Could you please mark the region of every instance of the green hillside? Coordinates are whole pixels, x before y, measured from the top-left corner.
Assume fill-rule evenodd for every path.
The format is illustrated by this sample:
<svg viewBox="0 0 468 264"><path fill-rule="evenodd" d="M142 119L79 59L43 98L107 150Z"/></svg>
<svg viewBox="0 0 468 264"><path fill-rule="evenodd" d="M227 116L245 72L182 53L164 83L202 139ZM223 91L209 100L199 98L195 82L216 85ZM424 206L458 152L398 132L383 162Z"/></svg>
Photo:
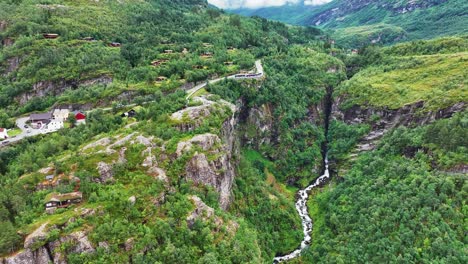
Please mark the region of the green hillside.
<svg viewBox="0 0 468 264"><path fill-rule="evenodd" d="M297 249L304 237L302 220L295 208L299 190L307 187L324 173L328 159L331 178L311 190L308 208L314 224L311 243L293 263L431 263L466 263L466 239L464 227L467 212L466 173L468 161L466 91L468 52L467 38L454 36L430 40L420 40L383 47L375 45L353 50L334 44L320 28L288 25L258 17L248 18L211 8L205 0L120 0L116 1L24 0L0 2L0 218L0 263L271 263L274 258ZM345 45L365 44L369 31L388 43L401 36L416 37L407 27L382 21L338 29ZM449 2L429 1L425 9L447 6ZM393 10L409 2L400 0ZM348 40L344 30L348 30L354 39ZM64 126L54 131L53 126L61 122ZM461 32L456 22L452 32ZM320 8L336 5L336 1Z"/></svg>
<svg viewBox="0 0 468 264"><path fill-rule="evenodd" d="M427 39L444 36L467 34L468 20L466 10L468 10L468 2L461 0L435 0L427 1L423 0L413 1L377 1L335 0L329 3L316 7L304 7L299 4L291 6L264 8L250 12L252 14L300 25L314 26L335 31L332 35L343 45L347 47L359 47L372 42L387 44L404 40ZM287 9L289 16L284 16ZM238 12L245 13L243 10Z"/></svg>

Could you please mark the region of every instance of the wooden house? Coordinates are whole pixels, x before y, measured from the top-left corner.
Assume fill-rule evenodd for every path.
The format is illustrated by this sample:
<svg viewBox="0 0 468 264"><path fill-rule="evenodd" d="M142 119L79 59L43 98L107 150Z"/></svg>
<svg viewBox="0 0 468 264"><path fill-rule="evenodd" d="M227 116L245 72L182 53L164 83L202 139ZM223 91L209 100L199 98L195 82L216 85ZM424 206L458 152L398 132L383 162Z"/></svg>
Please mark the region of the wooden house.
<svg viewBox="0 0 468 264"><path fill-rule="evenodd" d="M82 200L82 193L80 192L73 192L69 193L62 194L58 193L52 193L46 196L45 201L44 199L45 208L48 213L52 213L58 208L65 208L71 206L71 205L80 203Z"/></svg>
<svg viewBox="0 0 468 264"><path fill-rule="evenodd" d="M203 52L201 55L201 57L206 58L212 58L213 57L213 53L211 52Z"/></svg>
<svg viewBox="0 0 468 264"><path fill-rule="evenodd" d="M39 128L46 124L50 123L50 122L52 118L52 114L48 112L49 113L35 113L30 115L29 120L30 121L33 128Z"/></svg>
<svg viewBox="0 0 468 264"><path fill-rule="evenodd" d="M172 50L164 50L165 55L166 54L171 54L175 52Z"/></svg>
<svg viewBox="0 0 468 264"><path fill-rule="evenodd" d="M47 33L43 34L43 37L47 39L54 39L58 38L59 35L54 33Z"/></svg>
<svg viewBox="0 0 468 264"><path fill-rule="evenodd" d="M112 42L108 44L110 45L108 46L113 47L121 47L121 43L117 42Z"/></svg>

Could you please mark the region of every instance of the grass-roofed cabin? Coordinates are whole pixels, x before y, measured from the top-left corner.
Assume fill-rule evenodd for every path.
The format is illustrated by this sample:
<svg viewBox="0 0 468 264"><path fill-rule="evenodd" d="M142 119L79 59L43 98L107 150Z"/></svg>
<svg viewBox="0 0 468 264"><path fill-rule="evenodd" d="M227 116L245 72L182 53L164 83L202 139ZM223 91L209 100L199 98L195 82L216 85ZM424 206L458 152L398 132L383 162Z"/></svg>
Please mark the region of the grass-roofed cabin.
<svg viewBox="0 0 468 264"><path fill-rule="evenodd" d="M61 194L59 193L51 193L46 196L44 201L45 205L46 212L49 213L53 213L58 208L64 208L68 207L73 204L77 204L81 202L82 200L82 193L80 192L72 192L70 193Z"/></svg>

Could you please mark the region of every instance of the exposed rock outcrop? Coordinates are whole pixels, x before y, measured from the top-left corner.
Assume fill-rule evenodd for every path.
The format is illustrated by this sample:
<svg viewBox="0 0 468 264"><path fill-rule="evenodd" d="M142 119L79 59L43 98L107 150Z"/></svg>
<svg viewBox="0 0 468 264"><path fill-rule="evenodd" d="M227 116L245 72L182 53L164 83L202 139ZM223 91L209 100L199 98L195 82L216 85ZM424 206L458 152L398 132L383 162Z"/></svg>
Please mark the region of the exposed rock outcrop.
<svg viewBox="0 0 468 264"><path fill-rule="evenodd" d="M55 241L47 242L48 236L47 223L45 223L27 237L24 244L25 249L11 256L0 259L0 263L5 264L46 264L50 263L59 264L67 264L66 255L71 253L82 254L89 254L95 252L95 248L90 241L85 231L78 231L62 237ZM63 249L64 249L63 245L67 245L64 253Z"/></svg>
<svg viewBox="0 0 468 264"><path fill-rule="evenodd" d="M113 179L113 175L112 166L104 162L99 162L97 168L98 171L100 176L97 178L95 178L95 181L101 183L111 182L115 179Z"/></svg>
<svg viewBox="0 0 468 264"><path fill-rule="evenodd" d="M176 112L171 115L171 119L176 123L176 127L181 131L185 132L192 131L199 127L203 123L204 119L213 113L218 112L222 113L226 112L226 107L230 109L232 113L235 113L237 109L235 105L223 100L220 100L216 102L212 101L206 96L202 96L191 99L201 105L189 107Z"/></svg>
<svg viewBox="0 0 468 264"><path fill-rule="evenodd" d="M225 143L221 145L221 140L218 136L211 134L203 134L195 137L188 141L179 143L177 151L179 156L184 152L192 149L193 145L196 145L204 151L203 153L196 152L186 165L186 175L187 179L191 180L195 183L200 184L209 185L215 188L220 195L220 205L222 209L227 209L230 202L230 198L233 180L234 180L234 163L232 155L235 150L232 142L234 139L228 138L224 141Z"/></svg>
<svg viewBox="0 0 468 264"><path fill-rule="evenodd" d="M47 264L54 261L53 260L45 247L42 247L38 249L34 251L33 251L29 249L24 250L17 253L12 256L1 259L0 260L2 264Z"/></svg>
<svg viewBox="0 0 468 264"><path fill-rule="evenodd" d="M191 196L190 198L194 204L195 208L189 215L186 219L189 226L192 226L196 219L200 219L204 221L206 221L209 219L213 218L214 214L214 209L206 205L199 197L195 196Z"/></svg>
<svg viewBox="0 0 468 264"><path fill-rule="evenodd" d="M41 81L33 85L32 91L24 93L15 98L20 104L24 104L36 97L43 97L49 95L56 96L62 94L65 90L70 89L75 89L81 86L89 86L99 84L108 84L112 82L112 78L108 76L102 76L87 80L73 80L65 81L65 80L53 82L51 81Z"/></svg>
<svg viewBox="0 0 468 264"><path fill-rule="evenodd" d="M348 124L371 124L371 129L370 133L361 139L354 152L351 156L352 159L356 158L359 152L374 150L378 141L384 136L386 132L401 125L411 127L429 124L439 119L449 118L458 112L466 110L466 103L461 102L437 111L423 111L424 103L423 101L413 104L407 105L399 109L395 109L364 107L356 105L346 110L340 110L341 98L334 103L332 112L333 118L343 121Z"/></svg>
<svg viewBox="0 0 468 264"><path fill-rule="evenodd" d="M29 249L27 248L32 248L36 245L45 242L47 239L47 235L46 228L48 223L45 223L42 225L29 235L26 238L24 244L24 248Z"/></svg>

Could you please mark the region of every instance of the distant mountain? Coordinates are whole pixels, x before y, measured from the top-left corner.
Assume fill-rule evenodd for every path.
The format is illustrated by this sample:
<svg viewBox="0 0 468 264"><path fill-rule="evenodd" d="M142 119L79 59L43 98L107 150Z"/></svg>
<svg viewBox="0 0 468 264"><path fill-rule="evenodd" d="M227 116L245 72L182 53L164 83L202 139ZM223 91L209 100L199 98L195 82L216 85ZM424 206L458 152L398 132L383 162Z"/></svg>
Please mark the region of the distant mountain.
<svg viewBox="0 0 468 264"><path fill-rule="evenodd" d="M354 0L335 0L327 4L319 6L307 6L301 5L270 8L264 8L259 10L251 11L251 14L295 24L316 26L328 29L338 29L339 35L335 34L338 42L344 43L349 46L360 46L371 42L384 44L396 42L401 40L426 39L439 36L463 34L468 33L468 1L461 0ZM235 13L246 14L246 10L235 10Z"/></svg>
<svg viewBox="0 0 468 264"><path fill-rule="evenodd" d="M305 5L303 4L292 5L287 5L275 7L266 7L258 9L242 8L241 9L229 10L230 11L241 15L248 16L257 16L279 21L285 22L290 24L303 25L303 20L304 21L308 18L308 14L318 9L318 6Z"/></svg>

